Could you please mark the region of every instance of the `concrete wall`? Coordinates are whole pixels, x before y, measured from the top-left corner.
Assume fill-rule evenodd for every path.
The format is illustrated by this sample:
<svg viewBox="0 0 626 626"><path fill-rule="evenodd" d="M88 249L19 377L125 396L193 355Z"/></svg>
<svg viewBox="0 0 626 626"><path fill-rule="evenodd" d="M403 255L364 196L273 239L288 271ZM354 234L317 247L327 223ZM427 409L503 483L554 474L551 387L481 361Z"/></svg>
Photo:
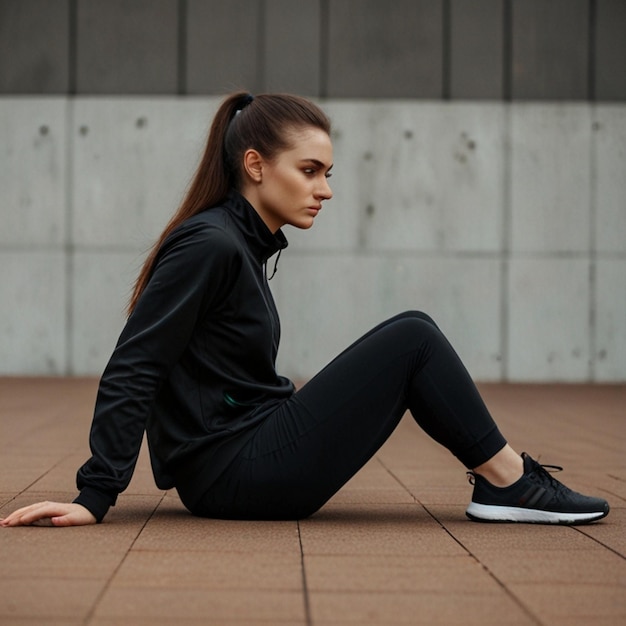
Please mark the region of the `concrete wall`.
<svg viewBox="0 0 626 626"><path fill-rule="evenodd" d="M242 87L254 92L284 90L317 97L386 98L626 101L626 2L619 0L0 0L0 94L154 95L217 95Z"/></svg>
<svg viewBox="0 0 626 626"><path fill-rule="evenodd" d="M282 314L283 340L279 366L289 376L306 379L374 323L406 308L424 309L437 319L477 379L524 381L626 381L626 104L464 102L330 99L321 102L334 120L335 172L331 181L335 194L309 231L285 230L290 242L272 284ZM192 174L210 120L219 100L212 97L110 97L86 98L8 96L0 99L0 268L0 374L100 374L123 323L123 307L145 252L179 201Z"/></svg>
<svg viewBox="0 0 626 626"><path fill-rule="evenodd" d="M335 120L335 198L324 210L311 232L288 231L291 244L272 283L285 325L280 365L291 377L307 378L350 341L383 318L406 308L425 309L437 318L478 380L626 381L626 75L625 0L178 0L0 0L0 374L96 374L102 370L122 325L124 303L145 252L179 202L195 165L218 95L241 87L257 92L284 90L320 98Z"/></svg>

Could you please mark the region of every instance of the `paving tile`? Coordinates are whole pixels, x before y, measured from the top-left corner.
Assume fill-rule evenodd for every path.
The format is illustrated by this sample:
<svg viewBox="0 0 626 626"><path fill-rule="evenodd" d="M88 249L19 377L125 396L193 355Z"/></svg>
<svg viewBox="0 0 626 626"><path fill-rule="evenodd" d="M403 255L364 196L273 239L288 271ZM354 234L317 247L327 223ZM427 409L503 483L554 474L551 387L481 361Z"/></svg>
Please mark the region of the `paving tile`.
<svg viewBox="0 0 626 626"><path fill-rule="evenodd" d="M303 551L305 555L316 554L361 554L376 555L385 554L438 555L445 556L466 554L462 549L420 505L330 505L325 507L313 517L300 522L300 531Z"/></svg>
<svg viewBox="0 0 626 626"><path fill-rule="evenodd" d="M74 580L108 580L123 561L129 546L121 543L109 549L97 549L82 542L75 548L69 549L67 545L73 543L70 536L66 537L66 541L51 540L50 534L45 537L42 529L28 529L30 534L14 529L2 531L3 536L0 542L4 565L0 570L0 587L8 579L38 580L38 584L45 584L46 580L65 580L72 585ZM43 541L36 541L35 532ZM55 531L68 532L62 529L50 529ZM4 541L4 535L8 536L9 542Z"/></svg>
<svg viewBox="0 0 626 626"><path fill-rule="evenodd" d="M336 504L409 504L414 503L414 498L404 489L381 489L353 488L343 487L329 502Z"/></svg>
<svg viewBox="0 0 626 626"><path fill-rule="evenodd" d="M15 615L5 619L4 617L0 616L0 624L10 623L10 626L41 626L41 617L29 617L19 616ZM81 618L71 617L64 616L66 617L46 617L45 622L46 626L84 626L85 620Z"/></svg>
<svg viewBox="0 0 626 626"><path fill-rule="evenodd" d="M591 618L587 615L569 615L563 616L551 615L550 618L542 622L544 624L549 624L549 626L587 626L591 623L595 626L622 626L625 622L624 617L604 616L595 615Z"/></svg>
<svg viewBox="0 0 626 626"><path fill-rule="evenodd" d="M369 624L457 624L461 615L463 624L526 625L538 623L533 620L503 590L496 594L411 592L413 593L376 593L366 592L348 593L314 592L310 594L311 612L314 624L327 622Z"/></svg>
<svg viewBox="0 0 626 626"><path fill-rule="evenodd" d="M227 590L246 590L258 592L268 590L300 591L303 583L301 557L298 551L284 554L277 554L249 552L215 553L204 551L185 552L163 551L147 551L131 550L112 582L112 587L145 588Z"/></svg>
<svg viewBox="0 0 626 626"><path fill-rule="evenodd" d="M14 617L36 617L40 619L66 617L73 619L86 617L92 605L102 590L105 582L94 580L72 580L70 585L66 579L55 579L10 578L2 580L2 584L0 596L0 623L10 624Z"/></svg>
<svg viewBox="0 0 626 626"><path fill-rule="evenodd" d="M87 446L88 429L87 428L80 439L80 451L71 453L60 461L56 457L56 463L52 464L46 472L41 474L33 483L31 489L38 491L58 491L75 484L77 471L90 456ZM128 495L162 495L164 492L156 487L150 465L147 449L144 443L130 484L123 494Z"/></svg>
<svg viewBox="0 0 626 626"><path fill-rule="evenodd" d="M471 498L471 491L466 488L454 488L433 486L431 487L425 487L417 489L410 489L410 491L417 500L423 505L436 505L441 504L455 506L462 512L468 504Z"/></svg>
<svg viewBox="0 0 626 626"><path fill-rule="evenodd" d="M596 624L603 620L613 620L614 625L626 623L626 594L624 594L624 585L590 585L586 583L580 584L553 584L548 586L539 583L510 584L511 592L523 603L527 606L532 606L533 612L542 622L552 624L555 618L562 618L580 620L586 620L587 624Z"/></svg>
<svg viewBox="0 0 626 626"><path fill-rule="evenodd" d="M438 506L433 508L433 513L445 526L446 530L470 552L476 555L479 551L492 550L499 550L506 551L512 548L533 552L542 552L559 551L566 547L571 550L582 550L593 547L594 542L576 530L576 527L521 524L487 524L472 522L459 516L458 520L447 518L447 511Z"/></svg>
<svg viewBox="0 0 626 626"><path fill-rule="evenodd" d="M328 591L370 592L419 593L424 592L443 593L455 591L459 593L495 593L500 591L500 586L474 558L468 555L439 557L425 556L373 555L307 555L304 560L307 584L309 592Z"/></svg>
<svg viewBox="0 0 626 626"><path fill-rule="evenodd" d="M414 492L418 492L434 488L461 489L472 492L465 469L458 461L448 454L446 458L435 462L435 466L428 464L423 465L398 463L399 466L391 468L396 479L406 488Z"/></svg>
<svg viewBox="0 0 626 626"><path fill-rule="evenodd" d="M95 613L95 617L156 618L175 620L190 618L196 619L211 616L211 620L248 620L254 623L292 621L304 621L304 605L302 594L294 591L265 591L252 594L247 590L167 589L159 588L149 589L143 588L117 587L108 589L98 604Z"/></svg>
<svg viewBox="0 0 626 626"><path fill-rule="evenodd" d="M353 476L351 480L346 483L345 488L379 488L398 489L398 483L389 472L377 459L373 459L362 468L357 474Z"/></svg>
<svg viewBox="0 0 626 626"><path fill-rule="evenodd" d="M601 523L577 527L475 524L463 514L471 493L463 467L444 449L427 438L408 415L378 454L313 517L299 522L243 522L195 518L184 508L175 490L163 492L155 488L144 447L132 483L100 525L73 529L39 528L0 529L0 624L84 624L88 626L238 624L338 625L343 624L476 624L564 626L612 626L626 622L622 597L626 582L626 466L624 462L626 385L533 385L480 385L482 395L516 449L526 449L543 462L565 465L561 478L569 485L608 497L613 510ZM64 501L75 497L74 474L88 453L87 436L97 382L90 379L0 379L0 515L40 499ZM311 620L307 620L303 587L306 580Z"/></svg>
<svg viewBox="0 0 626 626"><path fill-rule="evenodd" d="M152 511L156 508L159 498L144 496L122 496L118 500L119 505L112 508L104 523L92 526L69 528L45 527L18 527L0 530L0 552L16 557L6 562L0 573L0 577L10 577L14 572L47 576L50 571L55 578L77 578L76 570L82 571L97 561L100 555L105 555L101 568L96 567L89 577L98 577L106 574L109 557L120 560L135 540ZM71 501L75 493L30 493L16 498L3 509L4 514L31 503L47 499L54 501Z"/></svg>
<svg viewBox="0 0 626 626"><path fill-rule="evenodd" d="M6 504L13 500L14 496L12 493L0 493L0 510Z"/></svg>
<svg viewBox="0 0 626 626"><path fill-rule="evenodd" d="M580 533L593 539L602 545L612 550L626 558L626 507L623 506L619 507L613 507L608 517L601 523L594 524L578 528Z"/></svg>
<svg viewBox="0 0 626 626"><path fill-rule="evenodd" d="M246 552L267 553L299 551L299 540L296 522L256 522L217 520L194 517L183 509L181 504L169 505L171 498L164 507L160 507L157 513L144 528L133 547L134 550L229 552Z"/></svg>
<svg viewBox="0 0 626 626"><path fill-rule="evenodd" d="M117 616L112 618L100 617L89 619L89 626L172 626L172 618L164 618L150 617L144 618L137 616L128 618ZM223 619L217 619L211 615L210 622L210 626L251 626L251 623L258 624L260 626L271 626L278 624L281 626L309 626L304 618L300 620L287 620L272 618L268 620L262 620L255 618L253 622L250 620L232 620L227 617ZM176 617L176 626L207 626L207 615L196 618L184 618Z"/></svg>
<svg viewBox="0 0 626 626"><path fill-rule="evenodd" d="M30 491L45 492L60 492L69 488L75 485L77 469L84 463L88 457L88 452L84 451L76 454L71 454L59 460L59 454L53 456L45 469L29 487Z"/></svg>
<svg viewBox="0 0 626 626"><path fill-rule="evenodd" d="M53 455L35 455L31 454L27 455L2 454L0 457L0 490L15 493L26 489L48 472L58 461L58 457Z"/></svg>
<svg viewBox="0 0 626 626"><path fill-rule="evenodd" d="M626 584L626 561L621 557L599 546L589 548L573 550L568 547L547 552L523 550L511 547L506 550L482 550L474 555L499 581L507 586L520 583L570 584L609 585Z"/></svg>

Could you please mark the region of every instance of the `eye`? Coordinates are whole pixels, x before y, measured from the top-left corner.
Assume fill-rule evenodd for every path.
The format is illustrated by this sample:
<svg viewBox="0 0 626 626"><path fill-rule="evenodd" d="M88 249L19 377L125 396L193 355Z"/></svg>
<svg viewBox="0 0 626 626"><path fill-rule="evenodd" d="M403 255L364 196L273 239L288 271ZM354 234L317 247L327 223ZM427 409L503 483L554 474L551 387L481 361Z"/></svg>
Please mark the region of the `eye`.
<svg viewBox="0 0 626 626"><path fill-rule="evenodd" d="M326 172L325 174L325 178L327 178L327 179L332 177L332 172Z"/></svg>

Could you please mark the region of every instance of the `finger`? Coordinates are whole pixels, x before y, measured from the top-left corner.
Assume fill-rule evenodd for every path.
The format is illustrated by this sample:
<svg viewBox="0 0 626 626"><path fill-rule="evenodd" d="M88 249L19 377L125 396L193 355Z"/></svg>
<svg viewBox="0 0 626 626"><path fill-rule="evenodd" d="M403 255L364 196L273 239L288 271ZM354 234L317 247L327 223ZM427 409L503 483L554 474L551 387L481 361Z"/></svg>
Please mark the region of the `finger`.
<svg viewBox="0 0 626 626"><path fill-rule="evenodd" d="M17 510L5 519L4 526L30 525L35 522L42 519L64 514L67 512L63 504L51 502L40 502Z"/></svg>
<svg viewBox="0 0 626 626"><path fill-rule="evenodd" d="M56 516L65 515L67 511L64 505L56 503L46 503L41 506L22 514L20 518L20 523L24 525L28 525L51 518Z"/></svg>
<svg viewBox="0 0 626 626"><path fill-rule="evenodd" d="M51 525L58 527L65 527L77 525L80 523L79 521L74 519L74 517L70 514L65 515L53 517L50 520Z"/></svg>
<svg viewBox="0 0 626 626"><path fill-rule="evenodd" d="M36 505L30 505L27 507L23 507L14 511L5 517L4 519L0 520L0 525L5 527L19 524L19 521L23 515L28 513L33 507L40 506L41 502Z"/></svg>
<svg viewBox="0 0 626 626"><path fill-rule="evenodd" d="M3 525L8 525L15 520L20 518L23 514L27 513L32 510L42 506L42 505L46 503L41 502L22 507L14 511L7 516L2 521Z"/></svg>

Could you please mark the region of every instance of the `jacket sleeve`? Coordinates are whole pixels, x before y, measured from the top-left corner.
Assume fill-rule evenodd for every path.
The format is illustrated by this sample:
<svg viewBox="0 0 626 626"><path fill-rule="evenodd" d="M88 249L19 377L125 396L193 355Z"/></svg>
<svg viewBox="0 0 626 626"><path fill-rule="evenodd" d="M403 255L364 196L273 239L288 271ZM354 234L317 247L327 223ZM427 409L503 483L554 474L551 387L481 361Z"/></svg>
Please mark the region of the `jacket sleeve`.
<svg viewBox="0 0 626 626"><path fill-rule="evenodd" d="M159 254L155 268L148 284L126 324L100 381L90 435L91 458L77 471L77 486L81 494L73 501L86 507L100 522L119 494L128 486L138 458L146 423L161 384L186 348L198 321L209 308L223 296L238 273L239 254L227 234L215 227L195 224L181 227L166 240Z"/></svg>

